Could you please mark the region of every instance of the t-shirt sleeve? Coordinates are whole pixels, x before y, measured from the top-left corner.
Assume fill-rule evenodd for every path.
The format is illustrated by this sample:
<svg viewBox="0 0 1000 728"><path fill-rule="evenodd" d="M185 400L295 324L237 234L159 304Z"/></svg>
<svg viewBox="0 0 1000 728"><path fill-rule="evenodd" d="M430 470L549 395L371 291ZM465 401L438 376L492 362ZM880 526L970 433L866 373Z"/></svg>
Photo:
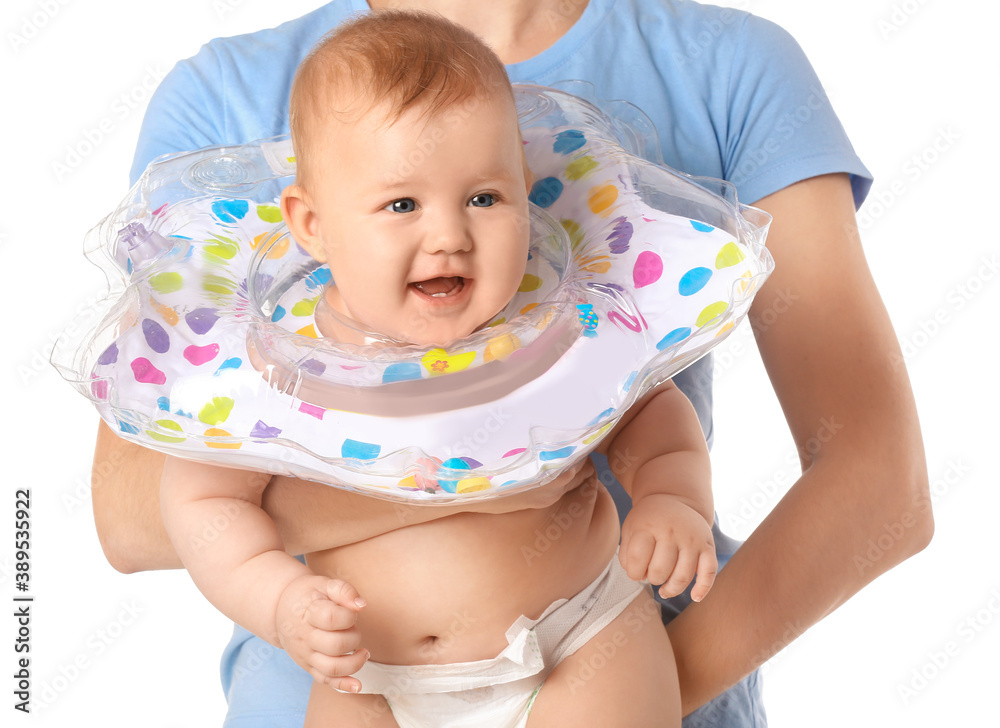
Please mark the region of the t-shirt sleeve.
<svg viewBox="0 0 1000 728"><path fill-rule="evenodd" d="M822 174L845 172L850 175L856 207L860 206L872 184L871 175L855 152L816 74L801 48L789 33L776 24L749 14L737 36L729 82L729 114L724 152L725 176L737 186L741 200L751 203L800 180Z"/></svg>
<svg viewBox="0 0 1000 728"><path fill-rule="evenodd" d="M130 174L130 184L134 184L150 162L162 155L186 151L225 143L225 91L220 64L210 43L203 47L195 57L179 62L164 78L152 96L144 116Z"/></svg>

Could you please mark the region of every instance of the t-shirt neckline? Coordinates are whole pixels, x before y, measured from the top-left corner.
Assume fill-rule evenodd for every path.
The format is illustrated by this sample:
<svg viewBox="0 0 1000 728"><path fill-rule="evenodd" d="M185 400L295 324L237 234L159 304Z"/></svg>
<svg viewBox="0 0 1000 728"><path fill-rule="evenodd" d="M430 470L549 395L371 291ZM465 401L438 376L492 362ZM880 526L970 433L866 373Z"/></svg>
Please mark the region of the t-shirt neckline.
<svg viewBox="0 0 1000 728"><path fill-rule="evenodd" d="M532 58L512 64L507 65L508 73L512 79L521 78L540 78L566 61L593 32L618 0L589 0L581 16L566 33L551 46ZM350 0L350 4L355 12L371 12L367 0Z"/></svg>
<svg viewBox="0 0 1000 728"><path fill-rule="evenodd" d="M541 78L561 65L578 50L580 46L598 27L617 0L589 0L581 16L566 33L552 45L534 57L507 66L509 76L513 79L528 79Z"/></svg>

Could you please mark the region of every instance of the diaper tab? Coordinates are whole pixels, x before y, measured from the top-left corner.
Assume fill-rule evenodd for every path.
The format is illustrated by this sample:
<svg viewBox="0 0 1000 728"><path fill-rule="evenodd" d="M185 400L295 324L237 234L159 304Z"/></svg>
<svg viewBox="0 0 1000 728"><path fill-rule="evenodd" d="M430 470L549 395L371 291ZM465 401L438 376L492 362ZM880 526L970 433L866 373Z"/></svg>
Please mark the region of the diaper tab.
<svg viewBox="0 0 1000 728"><path fill-rule="evenodd" d="M400 693L411 694L449 693L510 683L539 674L546 666L533 629L517 628L516 623L508 632L509 645L495 658L470 662L443 664L411 665L391 665L368 661L354 676L362 682L362 693L375 693L389 696ZM516 631L513 639L509 636Z"/></svg>

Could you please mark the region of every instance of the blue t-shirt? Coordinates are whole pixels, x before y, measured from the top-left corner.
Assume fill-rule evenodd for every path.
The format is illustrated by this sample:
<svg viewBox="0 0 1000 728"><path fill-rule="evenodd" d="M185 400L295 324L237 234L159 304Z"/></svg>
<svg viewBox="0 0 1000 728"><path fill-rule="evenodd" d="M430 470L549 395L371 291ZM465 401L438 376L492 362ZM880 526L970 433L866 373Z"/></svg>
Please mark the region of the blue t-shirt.
<svg viewBox="0 0 1000 728"><path fill-rule="evenodd" d="M581 17L559 41L532 59L508 66L510 80L548 85L571 79L591 82L599 99L623 99L642 109L655 123L665 164L690 175L728 179L736 186L740 201L752 203L795 182L824 173L848 172L858 207L871 187L871 176L854 151L820 83L798 44L781 27L742 11L698 4L689 0L590 0ZM288 133L288 98L296 66L321 37L349 16L370 10L365 0L335 0L308 14L270 30L210 41L195 57L178 63L154 93L145 116L131 174L133 183L156 156L208 146L238 144ZM223 683L231 706L226 726L301 726L312 680L284 654L238 627L222 661ZM733 727L765 724L762 711L756 700L756 675L685 719L685 728L697 725ZM711 443L711 357L706 357L674 378L698 411L706 436ZM600 456L594 456L599 472L624 512L628 500ZM715 529L721 565L738 545Z"/></svg>
<svg viewBox="0 0 1000 728"><path fill-rule="evenodd" d="M587 80L601 99L623 99L641 108L655 124L666 164L687 174L727 179L736 184L740 200L748 204L797 181L824 173L849 172L858 206L872 184L869 173L857 157L816 76L798 44L779 26L745 12L682 0L591 0L580 19L557 43L532 59L507 67L511 81L548 85L567 80ZM335 0L308 14L270 30L210 41L194 58L179 62L158 87L146 112L131 174L133 183L149 162L159 155L221 144L238 144L288 133L288 103L291 84L298 63L319 39L348 16L369 11L365 0Z"/></svg>

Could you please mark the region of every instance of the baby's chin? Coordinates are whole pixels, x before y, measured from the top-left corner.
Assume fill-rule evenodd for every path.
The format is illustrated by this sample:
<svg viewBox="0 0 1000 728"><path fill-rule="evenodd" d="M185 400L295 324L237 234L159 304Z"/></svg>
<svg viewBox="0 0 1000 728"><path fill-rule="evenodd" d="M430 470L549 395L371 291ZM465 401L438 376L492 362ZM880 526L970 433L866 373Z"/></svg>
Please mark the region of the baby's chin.
<svg viewBox="0 0 1000 728"><path fill-rule="evenodd" d="M490 323L496 318L499 311L484 320L480 323L471 325L456 321L452 326L451 322L436 326L431 329L418 332L414 331L401 332L391 338L407 342L413 346L445 348L459 343L464 339L487 329Z"/></svg>
<svg viewBox="0 0 1000 728"><path fill-rule="evenodd" d="M475 316L475 322L470 323L461 316L450 318L441 318L431 324L418 328L401 326L391 321L370 322L353 314L341 298L335 286L329 286L315 312L316 329L321 336L344 343L389 347L408 346L445 348L486 329L506 306L502 307L484 319Z"/></svg>
<svg viewBox="0 0 1000 728"><path fill-rule="evenodd" d="M451 346L457 343L486 327L487 322L473 328L465 327L453 329L446 327L431 333L418 334L411 332L401 334L395 338L414 346L425 347L438 347L443 348Z"/></svg>

